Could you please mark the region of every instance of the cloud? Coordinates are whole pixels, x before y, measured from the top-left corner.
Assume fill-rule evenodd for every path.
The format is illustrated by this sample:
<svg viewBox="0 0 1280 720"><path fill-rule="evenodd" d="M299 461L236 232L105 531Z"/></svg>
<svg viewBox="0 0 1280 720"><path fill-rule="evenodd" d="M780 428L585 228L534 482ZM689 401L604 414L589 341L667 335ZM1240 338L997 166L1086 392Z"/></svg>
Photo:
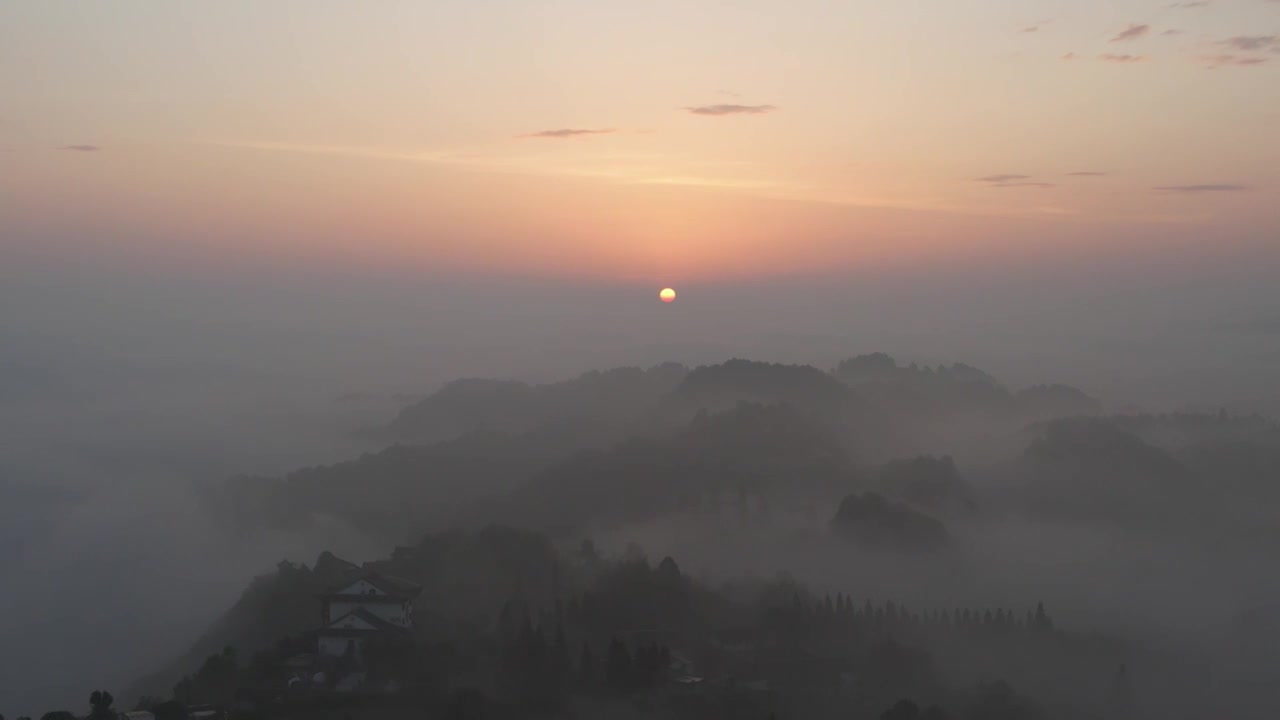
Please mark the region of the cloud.
<svg viewBox="0 0 1280 720"><path fill-rule="evenodd" d="M1135 63L1145 61L1146 57L1139 55L1106 53L1099 56L1101 60L1109 62L1126 64L1129 63Z"/></svg>
<svg viewBox="0 0 1280 720"><path fill-rule="evenodd" d="M1161 36L1174 36L1184 34L1182 30L1178 29L1168 29L1160 33Z"/></svg>
<svg viewBox="0 0 1280 720"><path fill-rule="evenodd" d="M1173 9L1188 9L1206 7L1212 3L1208 0L1197 0L1199 1L1175 2L1167 6Z"/></svg>
<svg viewBox="0 0 1280 720"><path fill-rule="evenodd" d="M770 105L712 104L714 105L695 106L685 107L689 112L696 115L717 116L740 114L763 114L771 112L777 109L774 105Z"/></svg>
<svg viewBox="0 0 1280 720"><path fill-rule="evenodd" d="M1191 185L1159 186L1152 189L1157 191L1190 194L1206 193L1229 192L1240 192L1249 190L1246 186L1234 184L1193 184Z"/></svg>
<svg viewBox="0 0 1280 720"><path fill-rule="evenodd" d="M544 138L563 139L575 137L604 134L609 134L615 132L613 128L599 129L587 129L565 128L540 131L519 136L526 138Z"/></svg>
<svg viewBox="0 0 1280 720"><path fill-rule="evenodd" d="M1242 51L1253 51L1280 48L1280 36L1274 35L1269 35L1265 36L1237 36L1222 41L1218 44L1226 45Z"/></svg>
<svg viewBox="0 0 1280 720"><path fill-rule="evenodd" d="M1203 56L1199 59L1210 68L1229 67L1246 67L1262 65L1267 62L1267 58L1248 56L1243 56L1228 54L1223 54L1219 55Z"/></svg>
<svg viewBox="0 0 1280 720"><path fill-rule="evenodd" d="M1066 61L1074 60L1080 58L1073 52L1069 52L1061 56L1061 60L1068 60Z"/></svg>
<svg viewBox="0 0 1280 720"><path fill-rule="evenodd" d="M1027 26L1020 31L1023 33L1034 33L1039 31L1039 26Z"/></svg>
<svg viewBox="0 0 1280 720"><path fill-rule="evenodd" d="M995 174L991 175L975 178L975 182L985 183L988 187L997 188L1032 187L1037 187L1044 188L1053 187L1051 183L1029 181L1031 176L1020 174Z"/></svg>
<svg viewBox="0 0 1280 720"><path fill-rule="evenodd" d="M75 144L63 146L59 149L70 151L85 152L96 152L101 149L99 146L87 144Z"/></svg>
<svg viewBox="0 0 1280 720"><path fill-rule="evenodd" d="M1099 177L1108 176L1109 172L1093 171L1077 171L1075 172L1071 172L1065 173L1066 176L1083 177Z"/></svg>
<svg viewBox="0 0 1280 720"><path fill-rule="evenodd" d="M1118 42L1135 40L1148 34L1150 30L1150 26L1146 24L1130 24L1127 28L1111 38L1110 42Z"/></svg>

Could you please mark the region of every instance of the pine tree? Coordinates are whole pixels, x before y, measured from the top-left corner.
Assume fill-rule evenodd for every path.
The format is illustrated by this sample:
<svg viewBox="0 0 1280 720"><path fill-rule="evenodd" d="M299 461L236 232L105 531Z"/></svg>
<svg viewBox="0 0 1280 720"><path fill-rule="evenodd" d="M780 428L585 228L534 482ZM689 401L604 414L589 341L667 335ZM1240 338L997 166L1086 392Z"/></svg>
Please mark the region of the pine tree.
<svg viewBox="0 0 1280 720"><path fill-rule="evenodd" d="M1034 621L1034 625L1037 630L1044 631L1048 631L1053 629L1053 625L1052 621L1046 613L1042 601L1037 606Z"/></svg>

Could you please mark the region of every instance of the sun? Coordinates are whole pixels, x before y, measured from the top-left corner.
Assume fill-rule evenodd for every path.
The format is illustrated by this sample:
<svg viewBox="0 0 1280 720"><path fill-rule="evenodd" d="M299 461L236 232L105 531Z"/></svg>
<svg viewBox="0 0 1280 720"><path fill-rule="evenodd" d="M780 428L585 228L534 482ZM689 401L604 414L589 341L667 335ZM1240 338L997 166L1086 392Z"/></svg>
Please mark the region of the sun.
<svg viewBox="0 0 1280 720"><path fill-rule="evenodd" d="M677 295L674 289L670 288L663 288L659 294L659 298L665 303L671 303L675 301Z"/></svg>

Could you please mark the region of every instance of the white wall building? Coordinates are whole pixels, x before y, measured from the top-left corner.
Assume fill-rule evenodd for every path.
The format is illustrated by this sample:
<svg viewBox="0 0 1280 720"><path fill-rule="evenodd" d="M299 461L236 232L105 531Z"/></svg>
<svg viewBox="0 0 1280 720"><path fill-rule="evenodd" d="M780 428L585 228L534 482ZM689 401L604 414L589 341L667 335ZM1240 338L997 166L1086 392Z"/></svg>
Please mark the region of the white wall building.
<svg viewBox="0 0 1280 720"><path fill-rule="evenodd" d="M412 627L413 600L422 592L420 586L401 579L388 576L369 570L362 570L345 580L332 591L321 595L324 624L317 633L319 654L340 657L350 653L358 659L368 638L376 636L408 637Z"/></svg>

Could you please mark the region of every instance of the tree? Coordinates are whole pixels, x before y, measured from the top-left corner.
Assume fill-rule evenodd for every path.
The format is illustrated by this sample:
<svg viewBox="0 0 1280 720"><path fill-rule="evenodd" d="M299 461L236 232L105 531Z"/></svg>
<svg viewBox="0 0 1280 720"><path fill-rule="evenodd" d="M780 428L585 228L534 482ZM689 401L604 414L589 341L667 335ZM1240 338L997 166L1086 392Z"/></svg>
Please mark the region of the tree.
<svg viewBox="0 0 1280 720"><path fill-rule="evenodd" d="M113 697L109 692L94 690L90 696L90 700L91 712L89 716L92 720L114 720L115 714L111 707L114 701Z"/></svg>
<svg viewBox="0 0 1280 720"><path fill-rule="evenodd" d="M1038 602L1034 618L1034 628L1043 631L1048 631L1053 629L1053 623L1045 611L1043 602Z"/></svg>

